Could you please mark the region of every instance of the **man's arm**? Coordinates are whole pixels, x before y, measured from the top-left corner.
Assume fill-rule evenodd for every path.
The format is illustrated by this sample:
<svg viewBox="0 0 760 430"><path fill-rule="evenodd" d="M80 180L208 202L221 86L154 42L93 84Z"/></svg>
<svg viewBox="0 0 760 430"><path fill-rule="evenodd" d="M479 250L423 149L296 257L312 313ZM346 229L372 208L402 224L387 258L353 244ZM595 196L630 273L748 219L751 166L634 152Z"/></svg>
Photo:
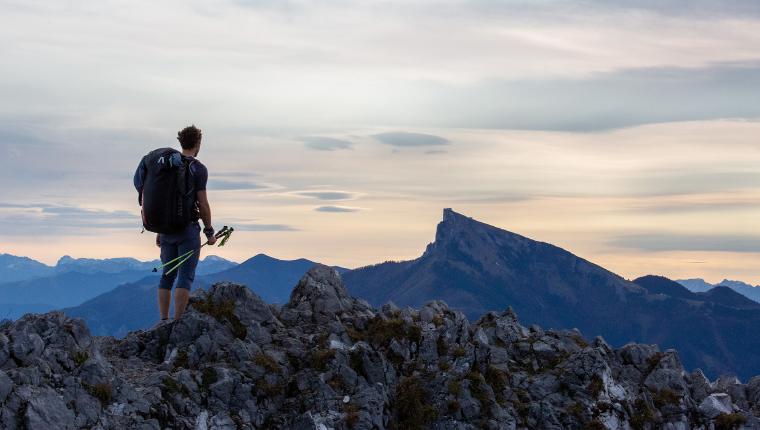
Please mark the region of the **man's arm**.
<svg viewBox="0 0 760 430"><path fill-rule="evenodd" d="M204 190L202 191L198 191L196 195L200 216L205 228L207 229L212 227L211 218L211 211L207 196L207 192ZM211 230L211 236L207 236L208 241L209 245L213 245L216 241L216 240L213 234L213 230Z"/></svg>
<svg viewBox="0 0 760 430"><path fill-rule="evenodd" d="M204 190L197 192L197 199L200 216L203 222L205 228L212 227L211 218L211 211L207 196L207 192Z"/></svg>

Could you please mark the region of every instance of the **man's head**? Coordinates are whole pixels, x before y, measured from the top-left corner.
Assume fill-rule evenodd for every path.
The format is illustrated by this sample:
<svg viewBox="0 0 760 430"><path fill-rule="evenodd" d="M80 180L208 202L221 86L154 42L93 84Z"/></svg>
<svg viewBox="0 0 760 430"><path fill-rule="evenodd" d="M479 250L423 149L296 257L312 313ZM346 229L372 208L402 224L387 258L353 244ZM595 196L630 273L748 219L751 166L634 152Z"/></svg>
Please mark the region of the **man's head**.
<svg viewBox="0 0 760 430"><path fill-rule="evenodd" d="M199 151L202 137L202 132L194 124L185 128L178 132L177 138L180 143L183 150L193 152L194 157L195 155L196 157Z"/></svg>

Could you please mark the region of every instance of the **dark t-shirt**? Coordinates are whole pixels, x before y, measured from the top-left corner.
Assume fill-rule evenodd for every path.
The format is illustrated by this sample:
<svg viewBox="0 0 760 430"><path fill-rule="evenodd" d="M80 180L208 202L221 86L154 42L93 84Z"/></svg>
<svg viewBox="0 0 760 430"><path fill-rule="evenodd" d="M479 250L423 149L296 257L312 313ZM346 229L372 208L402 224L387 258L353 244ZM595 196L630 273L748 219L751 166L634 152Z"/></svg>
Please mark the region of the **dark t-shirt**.
<svg viewBox="0 0 760 430"><path fill-rule="evenodd" d="M195 188L195 192L201 191L205 191L207 186L208 175L208 171L205 165L204 165L198 160L193 157L187 157L183 156L183 158L190 160L194 160L190 165L190 171L193 176Z"/></svg>
<svg viewBox="0 0 760 430"><path fill-rule="evenodd" d="M198 207L197 192L206 190L208 175L207 168L198 160L193 157L187 157L183 156L183 158L188 159L193 161L189 165L189 169L194 181L194 185L196 193L196 202L195 207L193 210L193 219L197 220L200 219L200 212Z"/></svg>

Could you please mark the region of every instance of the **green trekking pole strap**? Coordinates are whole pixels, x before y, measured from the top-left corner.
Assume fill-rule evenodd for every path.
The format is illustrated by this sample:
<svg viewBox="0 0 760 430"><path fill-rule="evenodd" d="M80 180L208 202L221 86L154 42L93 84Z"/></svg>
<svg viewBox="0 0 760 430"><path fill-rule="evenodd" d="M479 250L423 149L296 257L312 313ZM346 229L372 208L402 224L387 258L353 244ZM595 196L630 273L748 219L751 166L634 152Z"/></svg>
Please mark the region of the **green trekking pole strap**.
<svg viewBox="0 0 760 430"><path fill-rule="evenodd" d="M157 272L159 268L160 269L173 263L187 256L192 254L196 250L191 250L169 261L158 266L153 268L152 272Z"/></svg>
<svg viewBox="0 0 760 430"><path fill-rule="evenodd" d="M194 255L195 250L189 252L189 255L188 255L180 261L165 273L164 275L168 275L175 270L186 261Z"/></svg>
<svg viewBox="0 0 760 430"><path fill-rule="evenodd" d="M169 274L175 270L192 256L196 250L191 250L174 259L154 268L152 272L157 272L161 268L168 266L176 262L176 264L167 271L165 275ZM224 226L221 230L214 235L216 239L222 239L218 246L224 246L229 239L235 228L228 228L228 226ZM206 243L202 244L200 248L202 248L208 244L207 240Z"/></svg>

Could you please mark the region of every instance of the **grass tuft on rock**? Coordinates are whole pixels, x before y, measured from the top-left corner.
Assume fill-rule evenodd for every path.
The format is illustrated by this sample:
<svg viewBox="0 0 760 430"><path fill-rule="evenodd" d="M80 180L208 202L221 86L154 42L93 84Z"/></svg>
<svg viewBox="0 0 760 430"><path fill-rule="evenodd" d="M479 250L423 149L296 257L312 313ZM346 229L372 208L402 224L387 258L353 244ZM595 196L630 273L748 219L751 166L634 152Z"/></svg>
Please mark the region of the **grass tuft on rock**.
<svg viewBox="0 0 760 430"><path fill-rule="evenodd" d="M86 351L78 351L74 353L72 358L77 367L81 367L89 358L89 353Z"/></svg>
<svg viewBox="0 0 760 430"><path fill-rule="evenodd" d="M421 430L429 428L429 426L437 417L437 412L435 408L429 404L429 395L422 386L418 378L414 376L402 379L398 385L396 391L396 412L395 416L397 423L397 428L409 430Z"/></svg>
<svg viewBox="0 0 760 430"><path fill-rule="evenodd" d="M255 354L253 360L256 365L260 366L269 372L276 373L280 373L281 369L279 364L268 354L261 352Z"/></svg>
<svg viewBox="0 0 760 430"><path fill-rule="evenodd" d="M715 430L735 430L741 428L747 421L746 417L738 413L723 413L718 416L715 420Z"/></svg>
<svg viewBox="0 0 760 430"><path fill-rule="evenodd" d="M99 400L104 407L110 403L112 398L113 393L113 389L111 385L107 383L100 383L91 385L85 383L84 386L88 393Z"/></svg>
<svg viewBox="0 0 760 430"><path fill-rule="evenodd" d="M225 321L230 324L233 335L240 340L245 339L247 335L247 330L244 325L234 313L235 307L234 301L230 300L217 302L213 301L211 297L196 301L192 303L192 307L202 313L209 315L219 321Z"/></svg>

